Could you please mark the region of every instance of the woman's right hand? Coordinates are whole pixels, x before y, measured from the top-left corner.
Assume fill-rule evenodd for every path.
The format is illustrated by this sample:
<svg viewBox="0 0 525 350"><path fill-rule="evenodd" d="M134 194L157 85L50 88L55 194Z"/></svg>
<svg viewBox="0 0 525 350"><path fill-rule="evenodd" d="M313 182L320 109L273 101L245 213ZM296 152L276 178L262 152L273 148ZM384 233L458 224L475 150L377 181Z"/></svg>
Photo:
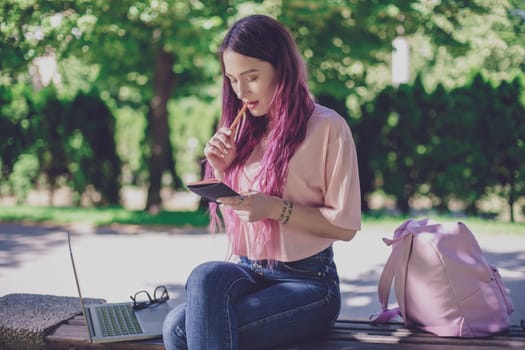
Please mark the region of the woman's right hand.
<svg viewBox="0 0 525 350"><path fill-rule="evenodd" d="M217 172L223 173L228 168L235 158L236 152L236 146L234 140L234 132L228 128L224 127L218 130L211 138L206 145L204 149L204 154L208 162L215 170Z"/></svg>

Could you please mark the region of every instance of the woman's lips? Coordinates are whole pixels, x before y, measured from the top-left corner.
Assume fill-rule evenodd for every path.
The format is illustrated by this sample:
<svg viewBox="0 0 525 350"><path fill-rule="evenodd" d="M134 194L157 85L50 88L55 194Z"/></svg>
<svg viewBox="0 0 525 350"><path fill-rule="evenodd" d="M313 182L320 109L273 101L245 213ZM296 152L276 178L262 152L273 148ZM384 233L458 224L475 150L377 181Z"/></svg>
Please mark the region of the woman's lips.
<svg viewBox="0 0 525 350"><path fill-rule="evenodd" d="M248 108L250 109L254 109L258 104L258 102L256 101L252 101L254 102L248 102Z"/></svg>

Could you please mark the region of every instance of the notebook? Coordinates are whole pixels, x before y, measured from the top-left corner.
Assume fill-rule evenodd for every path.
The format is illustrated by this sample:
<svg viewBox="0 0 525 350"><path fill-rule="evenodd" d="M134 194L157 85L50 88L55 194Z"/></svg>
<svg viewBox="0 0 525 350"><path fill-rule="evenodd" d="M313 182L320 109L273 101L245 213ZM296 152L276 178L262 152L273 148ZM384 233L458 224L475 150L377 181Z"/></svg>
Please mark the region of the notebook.
<svg viewBox="0 0 525 350"><path fill-rule="evenodd" d="M79 296L82 310L91 343L96 343L113 342L146 339L161 337L164 318L171 309L175 307L174 300L168 300L167 302L154 304L146 308L138 310L133 309L133 303L129 302L98 304L85 304L82 295L78 276L72 250L70 233L68 231L68 243L72 266Z"/></svg>
<svg viewBox="0 0 525 350"><path fill-rule="evenodd" d="M216 202L217 198L224 197L235 196L239 196L239 194L231 188L222 182L216 179L208 179L186 184L188 189L209 201Z"/></svg>

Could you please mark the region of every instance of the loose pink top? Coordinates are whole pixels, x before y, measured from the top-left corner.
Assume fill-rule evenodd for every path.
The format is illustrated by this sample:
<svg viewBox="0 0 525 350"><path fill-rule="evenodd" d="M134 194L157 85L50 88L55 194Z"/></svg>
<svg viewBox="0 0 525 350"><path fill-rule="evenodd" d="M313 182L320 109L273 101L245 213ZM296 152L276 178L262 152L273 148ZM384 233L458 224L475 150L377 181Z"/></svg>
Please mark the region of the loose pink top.
<svg viewBox="0 0 525 350"><path fill-rule="evenodd" d="M361 230L360 192L357 157L355 145L350 129L344 119L334 111L318 104L308 122L305 140L298 148L290 161L288 175L282 198L293 203L319 208L323 216L332 224L345 229ZM271 259L282 261L295 261L311 256L329 247L336 239L323 238L302 230L296 229L288 225L279 224L279 248L274 256L256 256L255 242L250 232L250 223L242 224L240 235L243 239L238 251L233 251L235 255L247 257L254 260ZM239 192L255 191L258 186L253 183L253 179L260 169L265 146L264 140L255 148L247 162L239 180Z"/></svg>

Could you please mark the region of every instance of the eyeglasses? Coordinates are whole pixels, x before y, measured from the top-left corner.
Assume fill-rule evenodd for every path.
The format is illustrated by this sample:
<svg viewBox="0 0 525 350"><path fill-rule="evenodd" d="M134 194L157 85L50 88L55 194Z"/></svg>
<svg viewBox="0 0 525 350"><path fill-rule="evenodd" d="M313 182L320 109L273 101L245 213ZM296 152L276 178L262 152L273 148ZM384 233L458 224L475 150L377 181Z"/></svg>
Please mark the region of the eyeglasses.
<svg viewBox="0 0 525 350"><path fill-rule="evenodd" d="M167 301L169 298L168 292L165 286L157 286L153 293L153 299L151 296L146 290L142 290L135 293L134 296L129 296L133 302L133 309L138 310L146 308L153 304L163 303Z"/></svg>

